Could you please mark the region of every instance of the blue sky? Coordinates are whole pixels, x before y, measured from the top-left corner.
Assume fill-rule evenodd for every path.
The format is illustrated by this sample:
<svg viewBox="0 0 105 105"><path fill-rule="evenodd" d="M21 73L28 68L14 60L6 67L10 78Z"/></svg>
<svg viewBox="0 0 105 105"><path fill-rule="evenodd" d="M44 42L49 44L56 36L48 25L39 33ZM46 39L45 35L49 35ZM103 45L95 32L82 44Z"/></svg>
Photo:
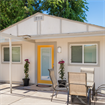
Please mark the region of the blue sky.
<svg viewBox="0 0 105 105"><path fill-rule="evenodd" d="M88 4L89 10L87 13L86 11L87 17L88 22L87 23L93 24L101 26L104 26L105 28L105 0L88 0L86 1L90 4Z"/></svg>
<svg viewBox="0 0 105 105"><path fill-rule="evenodd" d="M86 12L87 16L87 22L85 23L88 23L96 25L105 27L105 0L88 0L86 1L90 4L88 4L89 10L90 11ZM48 14L46 12L43 13Z"/></svg>

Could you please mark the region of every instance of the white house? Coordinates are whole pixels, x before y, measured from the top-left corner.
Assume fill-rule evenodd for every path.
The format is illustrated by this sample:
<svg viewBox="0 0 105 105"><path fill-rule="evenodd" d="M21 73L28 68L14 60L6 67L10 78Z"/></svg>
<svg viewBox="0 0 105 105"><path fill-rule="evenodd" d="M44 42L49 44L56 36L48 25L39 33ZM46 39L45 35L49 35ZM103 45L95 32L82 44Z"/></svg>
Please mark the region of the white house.
<svg viewBox="0 0 105 105"><path fill-rule="evenodd" d="M29 59L30 63L29 72L30 83L35 84L51 84L51 82L49 78L48 68L52 68L54 65L55 74L57 78L58 79L59 79L59 75L58 73L59 69L59 65L58 63L62 58L65 62L65 76L67 79L67 72L80 72L80 68L83 67L92 68L90 67L95 68L95 79L96 87L104 83L105 85L105 27L98 26L72 20L44 14L40 13L37 13L33 15L4 29L0 31L1 33L12 34L9 36L15 36L18 38L24 38L28 37L27 41L12 40L12 81L16 83L20 83L22 82L22 78L24 78L24 59ZM9 80L9 45L8 40L1 37L0 44L0 82L8 82ZM58 52L58 48L61 48L61 52L59 54ZM24 35L29 35L27 36Z"/></svg>

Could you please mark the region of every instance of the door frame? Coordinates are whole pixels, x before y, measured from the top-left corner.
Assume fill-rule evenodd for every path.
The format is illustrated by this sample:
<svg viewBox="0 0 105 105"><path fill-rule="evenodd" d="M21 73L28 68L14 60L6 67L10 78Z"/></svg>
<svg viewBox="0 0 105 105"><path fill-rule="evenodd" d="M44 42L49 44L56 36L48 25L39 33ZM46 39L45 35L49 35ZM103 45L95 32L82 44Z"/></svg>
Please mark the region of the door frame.
<svg viewBox="0 0 105 105"><path fill-rule="evenodd" d="M37 63L38 65L37 60L37 49L38 45L54 45L54 65L55 75L57 79L57 42L36 42L35 45L35 79L34 77L35 81L35 84L38 84L37 81L38 76L37 78L38 74L37 76L38 71L37 73L38 68ZM45 85L47 85L46 83Z"/></svg>

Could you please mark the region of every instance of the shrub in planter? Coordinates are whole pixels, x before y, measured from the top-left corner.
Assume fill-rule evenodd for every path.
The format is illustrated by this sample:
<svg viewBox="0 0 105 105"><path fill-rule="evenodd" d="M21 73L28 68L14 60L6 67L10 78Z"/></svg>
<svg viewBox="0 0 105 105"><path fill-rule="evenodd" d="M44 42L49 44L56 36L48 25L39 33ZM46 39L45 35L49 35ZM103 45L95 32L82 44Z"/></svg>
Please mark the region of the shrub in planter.
<svg viewBox="0 0 105 105"><path fill-rule="evenodd" d="M28 86L29 84L29 79L30 81L29 77L29 73L28 75L29 71L29 65L30 63L28 59L25 59L24 69L25 77L23 80L24 86Z"/></svg>
<svg viewBox="0 0 105 105"><path fill-rule="evenodd" d="M60 76L58 77L62 80L58 80L58 83L61 84L66 85L66 80L63 79L65 79L64 76L65 73L64 68L64 63L66 63L62 60L57 63L61 65L60 66L59 70L60 68L59 74ZM59 85L59 87L64 87L66 86Z"/></svg>

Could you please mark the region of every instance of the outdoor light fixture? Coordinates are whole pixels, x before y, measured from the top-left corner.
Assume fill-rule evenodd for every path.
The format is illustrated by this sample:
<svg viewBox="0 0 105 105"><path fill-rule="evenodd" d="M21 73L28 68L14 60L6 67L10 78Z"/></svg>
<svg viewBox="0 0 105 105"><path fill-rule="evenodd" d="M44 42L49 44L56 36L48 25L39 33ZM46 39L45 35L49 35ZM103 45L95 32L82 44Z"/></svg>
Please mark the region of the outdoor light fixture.
<svg viewBox="0 0 105 105"><path fill-rule="evenodd" d="M23 35L23 38L26 39L30 39L32 37L29 35Z"/></svg>
<svg viewBox="0 0 105 105"><path fill-rule="evenodd" d="M61 46L57 47L57 52L60 53L61 53L61 47L59 47Z"/></svg>

